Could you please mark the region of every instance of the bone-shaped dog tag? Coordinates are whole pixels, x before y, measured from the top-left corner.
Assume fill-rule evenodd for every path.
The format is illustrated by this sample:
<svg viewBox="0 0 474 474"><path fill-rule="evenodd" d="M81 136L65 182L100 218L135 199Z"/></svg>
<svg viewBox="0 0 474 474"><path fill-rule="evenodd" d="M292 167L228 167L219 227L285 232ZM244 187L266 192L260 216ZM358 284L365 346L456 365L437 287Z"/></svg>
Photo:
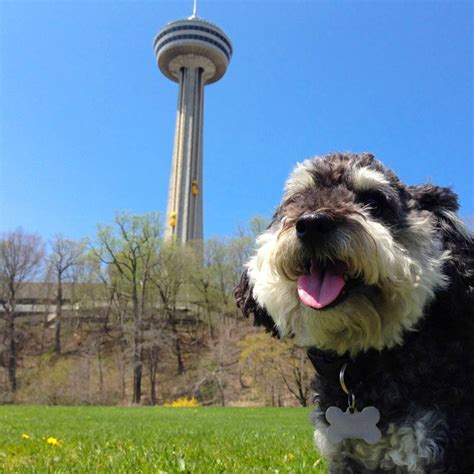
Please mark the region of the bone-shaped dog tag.
<svg viewBox="0 0 474 474"><path fill-rule="evenodd" d="M373 444L381 439L381 432L376 425L380 419L380 411L375 407L370 406L365 408L360 412L355 409L348 408L344 413L339 407L330 406L325 413L326 419L330 425L328 428L327 436L332 443L336 444L345 439L362 439L369 444Z"/></svg>

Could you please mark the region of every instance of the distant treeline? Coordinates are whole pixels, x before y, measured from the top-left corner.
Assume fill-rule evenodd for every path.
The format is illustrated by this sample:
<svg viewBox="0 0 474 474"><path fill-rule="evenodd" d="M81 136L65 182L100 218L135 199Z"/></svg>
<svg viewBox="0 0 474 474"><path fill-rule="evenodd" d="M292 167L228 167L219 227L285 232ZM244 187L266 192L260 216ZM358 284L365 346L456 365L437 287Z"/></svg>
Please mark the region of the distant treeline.
<svg viewBox="0 0 474 474"><path fill-rule="evenodd" d="M256 236L267 226L263 218L256 217L233 237L213 239L183 247L162 239L161 217L154 213L139 216L119 212L111 225L99 225L96 237L75 241L58 235L46 244L41 237L20 229L2 234L0 242L0 329L3 335L0 347L0 364L4 374L0 379L0 399L6 402L64 403L143 403L156 404L179 396L195 396L204 404L236 403L285 405L297 403L305 406L308 396L309 367L299 351L285 344L277 344L267 335L251 328L251 322L244 320L235 306L232 294L253 248Z"/></svg>

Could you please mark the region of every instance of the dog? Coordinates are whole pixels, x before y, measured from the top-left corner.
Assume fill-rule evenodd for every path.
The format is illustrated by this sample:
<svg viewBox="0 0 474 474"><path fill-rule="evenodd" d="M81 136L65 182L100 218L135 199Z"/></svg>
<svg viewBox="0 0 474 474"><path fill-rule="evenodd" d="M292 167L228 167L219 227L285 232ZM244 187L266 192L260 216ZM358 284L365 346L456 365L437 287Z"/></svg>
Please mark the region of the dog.
<svg viewBox="0 0 474 474"><path fill-rule="evenodd" d="M255 324L262 325L279 337L292 337L297 345L306 347L317 374L312 384L316 409L312 416L315 426L314 437L316 448L326 460L331 473L472 473L474 469L474 390L473 237L458 216L458 198L451 189L432 185L408 186L371 154L334 153L300 162L287 179L282 200L268 228L257 240L257 247L235 292L237 304L245 315L253 314Z"/></svg>

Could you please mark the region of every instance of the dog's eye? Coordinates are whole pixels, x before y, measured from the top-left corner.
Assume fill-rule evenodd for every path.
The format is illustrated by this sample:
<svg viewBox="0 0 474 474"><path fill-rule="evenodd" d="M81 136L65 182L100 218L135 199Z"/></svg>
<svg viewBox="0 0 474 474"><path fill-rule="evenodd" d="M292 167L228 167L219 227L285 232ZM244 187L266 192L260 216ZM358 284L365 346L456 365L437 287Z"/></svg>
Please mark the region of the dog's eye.
<svg viewBox="0 0 474 474"><path fill-rule="evenodd" d="M388 204L386 196L382 192L374 191L366 191L368 192L361 193L358 197L358 201L363 205L368 207L373 215L377 216L381 214L383 210Z"/></svg>

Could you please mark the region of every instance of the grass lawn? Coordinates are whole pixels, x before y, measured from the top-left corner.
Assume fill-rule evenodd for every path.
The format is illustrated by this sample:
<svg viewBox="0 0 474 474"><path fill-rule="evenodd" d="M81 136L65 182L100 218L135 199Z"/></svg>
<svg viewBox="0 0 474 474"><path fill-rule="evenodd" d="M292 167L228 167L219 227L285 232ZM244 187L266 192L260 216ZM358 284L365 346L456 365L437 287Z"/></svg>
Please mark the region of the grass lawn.
<svg viewBox="0 0 474 474"><path fill-rule="evenodd" d="M142 408L92 407L0 406L0 472L41 473L91 473L102 472L125 473L219 473L258 473L262 472L327 473L312 444L312 429L309 419L310 409L290 408L173 408L151 407Z"/></svg>

